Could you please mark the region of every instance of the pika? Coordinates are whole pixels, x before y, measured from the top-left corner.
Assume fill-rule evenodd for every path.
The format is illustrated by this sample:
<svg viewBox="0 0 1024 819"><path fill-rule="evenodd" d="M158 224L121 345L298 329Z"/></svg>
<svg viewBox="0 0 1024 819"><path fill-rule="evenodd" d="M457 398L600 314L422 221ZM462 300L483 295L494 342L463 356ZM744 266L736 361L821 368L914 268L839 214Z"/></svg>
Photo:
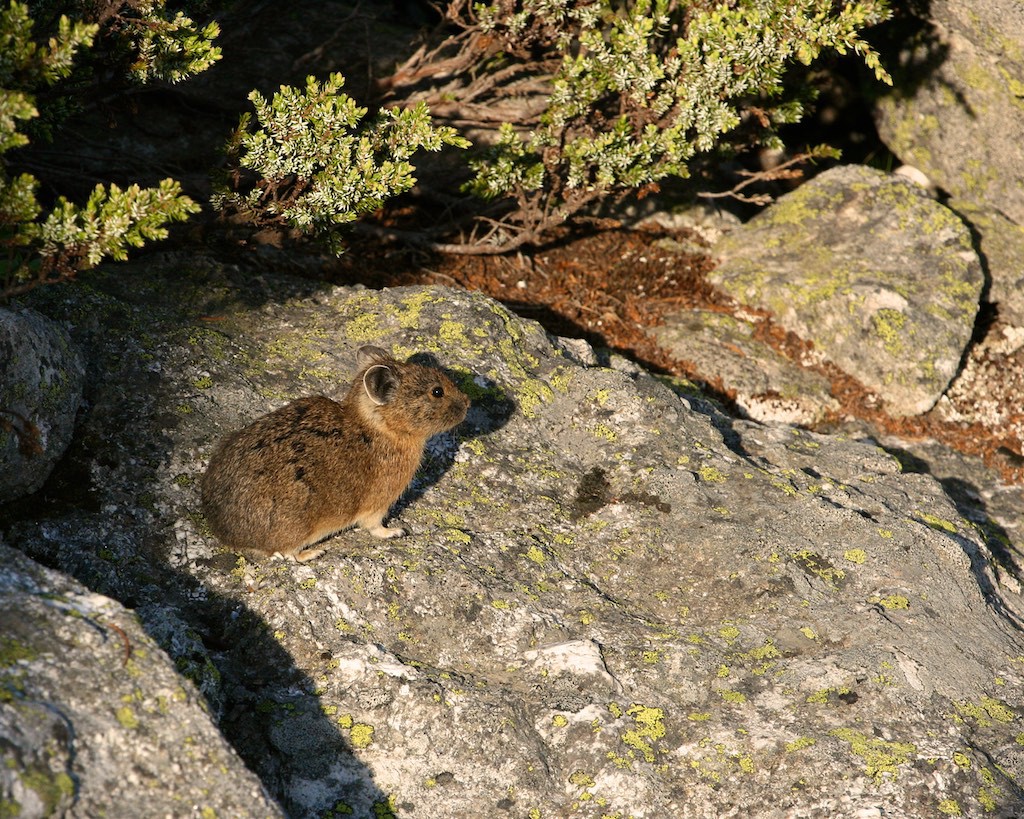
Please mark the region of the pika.
<svg viewBox="0 0 1024 819"><path fill-rule="evenodd" d="M417 472L428 438L453 428L465 418L470 401L443 372L433 367L398 362L380 347L362 346L356 355L358 373L341 403L322 396L300 398L225 437L216 448L201 483L202 508L213 532L227 548L288 556L302 563L318 556L325 550L312 545L355 523L381 539L405 535L401 528L384 526L383 519Z"/></svg>

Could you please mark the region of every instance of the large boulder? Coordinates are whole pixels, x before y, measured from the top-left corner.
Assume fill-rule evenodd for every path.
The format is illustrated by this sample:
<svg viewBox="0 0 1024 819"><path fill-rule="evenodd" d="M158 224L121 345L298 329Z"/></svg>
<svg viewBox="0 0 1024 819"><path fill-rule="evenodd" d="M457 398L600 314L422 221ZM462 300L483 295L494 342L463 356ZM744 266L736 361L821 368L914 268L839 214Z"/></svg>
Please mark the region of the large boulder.
<svg viewBox="0 0 1024 819"><path fill-rule="evenodd" d="M1001 318L1008 324L1024 327L1024 266L1024 105L1024 6L1013 0L980 0L968 3L939 0L922 5L924 18L915 22L912 17L894 28L887 67L894 76L895 88L876 102L875 115L880 136L894 154L922 171L930 182L950 195L950 205L971 224L992 281L988 299L998 305Z"/></svg>
<svg viewBox="0 0 1024 819"><path fill-rule="evenodd" d="M953 379L972 334L983 286L982 270L967 228L954 213L935 202L911 181L861 166L840 166L814 178L723 238L714 250L721 262L708 278L740 302L769 310L783 328L814 344L815 350L884 399L886 410L895 415L915 415L931 409Z"/></svg>
<svg viewBox="0 0 1024 819"><path fill-rule="evenodd" d="M71 441L76 414L82 399L84 368L81 356L64 328L30 310L14 311L0 307L0 504L39 490Z"/></svg>
<svg viewBox="0 0 1024 819"><path fill-rule="evenodd" d="M98 398L84 423L95 505L9 524L9 539L20 548L137 607L143 625L208 692L225 735L290 816L581 816L712 817L1022 815L1023 606L1014 563L994 564L984 528L969 522L931 477L901 473L899 462L872 443L731 419L698 398L682 399L656 377L615 356L600 366L578 345L565 345L486 297L460 291L416 288L375 291L325 287L171 259L163 272L155 267L96 276L89 311L120 316L118 336L82 329L82 342L111 367L95 386ZM427 351L448 367L475 402L464 426L433 441L419 477L394 514L411 535L384 543L357 531L342 533L313 563L253 562L222 551L199 515L198 481L217 438L296 395L345 390L359 344L385 345L401 356ZM80 307L67 298L47 306L72 318ZM118 349L137 345L145 352L126 368ZM118 413L107 413L101 396L117 394ZM108 646L96 663L116 660Z"/></svg>
<svg viewBox="0 0 1024 819"><path fill-rule="evenodd" d="M901 160L921 169L934 184L956 197L990 205L1019 225L1024 223L1024 107L1020 104L1024 85L1024 7L1014 0L978 0L968 3L939 0L924 5L928 15L912 34L900 28L898 58L885 64L896 80L894 91L878 101L875 118L881 138Z"/></svg>
<svg viewBox="0 0 1024 819"><path fill-rule="evenodd" d="M194 686L180 675L170 659L141 628L136 617L117 602L93 592L63 574L46 569L0 541L0 740L5 764L0 767L0 814L7 817L98 816L282 816L280 810L216 728Z"/></svg>

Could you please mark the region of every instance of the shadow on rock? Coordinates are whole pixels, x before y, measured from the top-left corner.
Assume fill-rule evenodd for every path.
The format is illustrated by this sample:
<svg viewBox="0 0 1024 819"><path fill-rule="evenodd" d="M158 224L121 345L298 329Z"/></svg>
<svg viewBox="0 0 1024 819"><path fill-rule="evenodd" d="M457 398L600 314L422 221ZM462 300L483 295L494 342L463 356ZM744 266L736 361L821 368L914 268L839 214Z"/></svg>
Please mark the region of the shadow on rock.
<svg viewBox="0 0 1024 819"><path fill-rule="evenodd" d="M882 57L882 62L893 78L893 87L887 93L906 98L913 97L918 89L936 80L939 69L949 58L950 48L934 24L928 19L931 15L929 0L912 0L894 4L896 12L892 20L877 27L871 39ZM943 86L958 106L970 111L970 106L962 91L947 82L943 82Z"/></svg>
<svg viewBox="0 0 1024 819"><path fill-rule="evenodd" d="M352 812L352 804L387 806L387 798L375 785L372 773L356 758L341 725L329 716L315 691L316 683L300 669L264 618L239 598L217 593L194 576L169 567L155 536L134 523L138 510L94 516L88 512L88 494L83 511L70 510L82 494L64 495L68 476L57 473L45 489L48 514L61 507L60 517L2 521L6 540L42 564L72 576L91 589L136 610L143 628L171 656L180 672L203 693L223 735L289 817L320 815L325 811ZM223 574L236 570L236 557L220 553L210 560L197 562L199 569ZM64 471L75 475L80 467L65 460ZM312 805L308 792L317 794Z"/></svg>
<svg viewBox="0 0 1024 819"><path fill-rule="evenodd" d="M409 487L392 508L392 515L397 516L406 508L423 497L428 488L436 483L447 473L454 463L461 441L472 439L495 432L506 425L516 409L516 404L506 391L487 378L464 369L443 367L431 353L417 353L409 358L409 362L442 369L472 401L464 422L453 430L433 437L428 441L421 466Z"/></svg>
<svg viewBox="0 0 1024 819"><path fill-rule="evenodd" d="M76 326L89 362L85 401L69 451L39 493L0 508L0 532L7 543L44 565L73 577L88 588L137 611L143 627L203 694L224 737L289 817L373 813L388 806L387 796L376 786L372 772L353 754L350 730L322 703L315 681L300 667L266 617L249 604L247 597L265 591L251 584L233 554L217 554L207 559L190 556L175 516L191 514L179 498L168 505L168 489L190 490L192 479L173 480L180 444L175 436L191 419L174 411L165 373L159 363L164 331L178 332L175 318L144 324L150 300L175 289L159 275L146 280L96 275L97 291L78 288L64 303L59 287L39 296ZM255 307L271 296L258 282L234 289L210 287L193 303L182 289L203 292L205 281L181 279L177 304L204 316L216 310L217 303L242 300ZM317 286L291 281L296 297ZM318 658L326 667L331 657Z"/></svg>
<svg viewBox="0 0 1024 819"><path fill-rule="evenodd" d="M924 459L904 449L885 445L885 450L898 460L904 472L930 475L935 477L960 514L974 525L984 538L990 557L980 553L970 542L958 537L953 531L948 533L964 550L971 562L971 569L979 588L990 605L1017 629L1024 630L1024 613L1016 612L1008 606L996 583L1001 574L1011 578L1015 583L1024 584L1024 576L1019 567L1021 552L1014 546L1007 530L991 517L978 486L962 477L953 476L942 478L934 475L931 465Z"/></svg>

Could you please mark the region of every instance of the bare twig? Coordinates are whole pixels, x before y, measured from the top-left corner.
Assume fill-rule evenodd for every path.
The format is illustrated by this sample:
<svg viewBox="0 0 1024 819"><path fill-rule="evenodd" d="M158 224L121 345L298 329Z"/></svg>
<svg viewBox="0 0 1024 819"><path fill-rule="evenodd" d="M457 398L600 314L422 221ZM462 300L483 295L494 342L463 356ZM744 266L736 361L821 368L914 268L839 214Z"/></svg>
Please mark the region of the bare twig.
<svg viewBox="0 0 1024 819"><path fill-rule="evenodd" d="M752 184L803 178L803 170L794 166L816 159L818 155L813 152L802 152L795 155L788 160L774 167L758 171L740 171L739 175L746 178L727 191L715 192L704 191L697 194L703 198L733 198L739 201L759 205L766 205L773 201L774 197L768 193L748 195L740 192Z"/></svg>
<svg viewBox="0 0 1024 819"><path fill-rule="evenodd" d="M105 625L119 635L122 641L124 648L124 657L122 663L122 667L126 666L132 655L133 651L130 640L126 632L119 626L112 622L106 622Z"/></svg>

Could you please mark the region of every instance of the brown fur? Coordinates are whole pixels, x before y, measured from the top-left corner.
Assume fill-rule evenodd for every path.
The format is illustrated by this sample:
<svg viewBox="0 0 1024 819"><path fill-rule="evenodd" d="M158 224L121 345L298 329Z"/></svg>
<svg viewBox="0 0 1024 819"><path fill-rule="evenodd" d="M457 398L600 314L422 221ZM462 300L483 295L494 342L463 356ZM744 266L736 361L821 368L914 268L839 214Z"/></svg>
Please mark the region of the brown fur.
<svg viewBox="0 0 1024 819"><path fill-rule="evenodd" d="M342 403L320 396L298 399L224 438L215 450L201 484L204 513L215 535L229 548L290 556L300 561L310 560L324 551L308 547L354 523L380 537L397 537L405 532L382 525L385 515L413 478L421 460L425 443L432 435L451 429L464 419L470 401L440 370L396 361L380 348L367 346L357 351L358 374Z"/></svg>

